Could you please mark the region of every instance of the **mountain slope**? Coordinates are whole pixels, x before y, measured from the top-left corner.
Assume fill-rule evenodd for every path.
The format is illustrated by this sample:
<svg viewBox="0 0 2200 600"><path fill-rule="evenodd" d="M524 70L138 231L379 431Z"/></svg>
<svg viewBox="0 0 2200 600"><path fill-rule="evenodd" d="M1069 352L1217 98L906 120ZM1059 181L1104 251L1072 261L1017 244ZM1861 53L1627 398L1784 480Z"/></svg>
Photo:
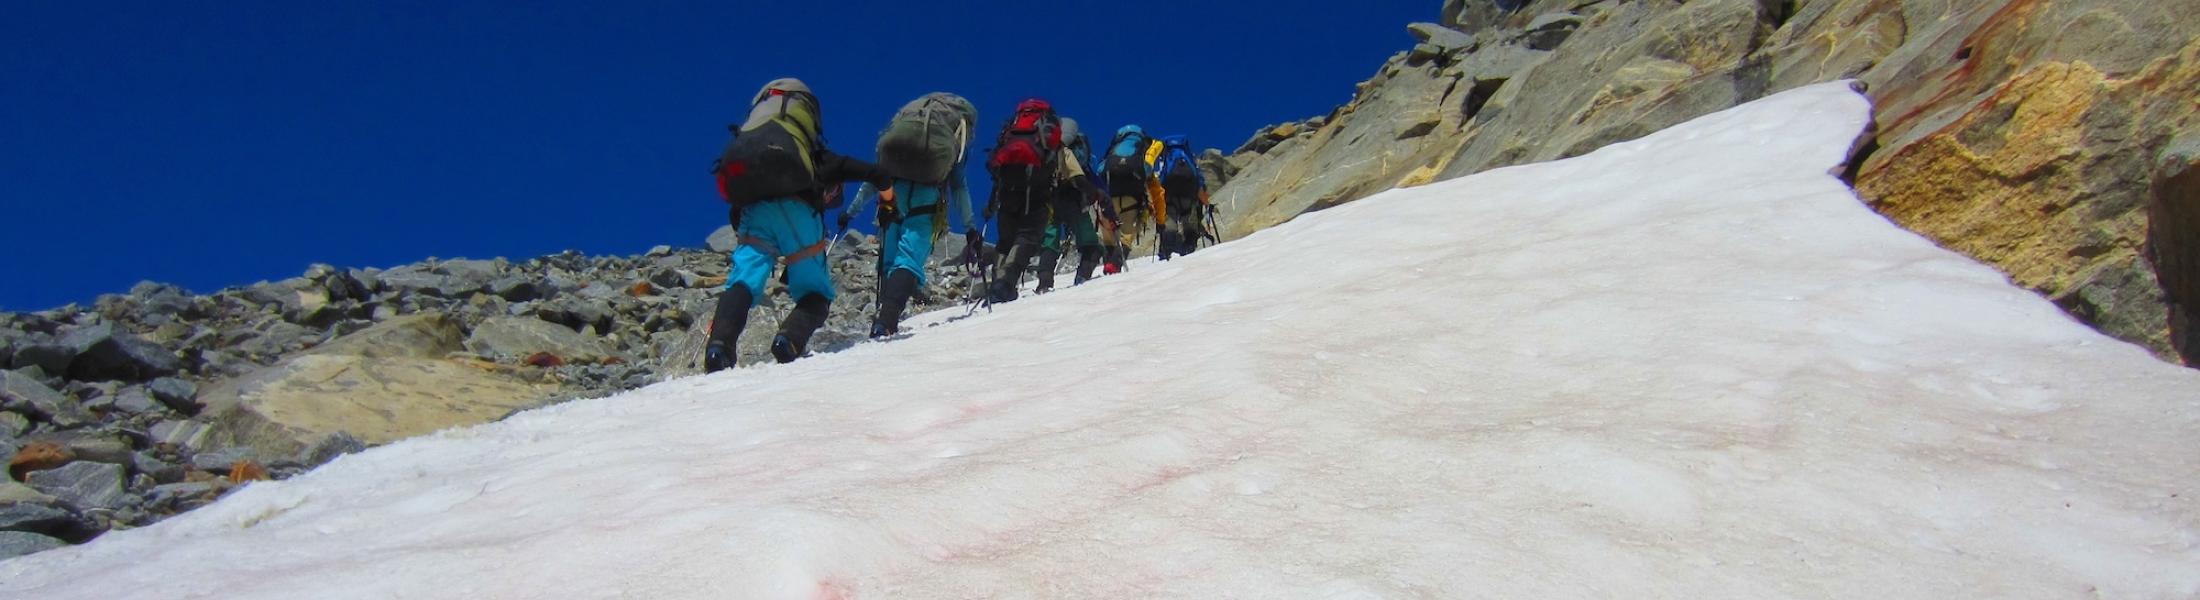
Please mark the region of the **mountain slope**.
<svg viewBox="0 0 2200 600"><path fill-rule="evenodd" d="M1340 206L1187 257L925 329L906 341L864 345L797 363L671 381L620 396L547 407L497 423L373 448L289 481L252 485L212 506L156 525L0 564L0 595L43 598L186 597L1237 597L1552 596L1871 597L2168 596L2200 593L2192 483L2200 480L2200 377L2084 327L1993 271L1886 223L1832 176L1868 118L1868 104L1840 83L1802 88L1567 161L1503 169Z"/></svg>

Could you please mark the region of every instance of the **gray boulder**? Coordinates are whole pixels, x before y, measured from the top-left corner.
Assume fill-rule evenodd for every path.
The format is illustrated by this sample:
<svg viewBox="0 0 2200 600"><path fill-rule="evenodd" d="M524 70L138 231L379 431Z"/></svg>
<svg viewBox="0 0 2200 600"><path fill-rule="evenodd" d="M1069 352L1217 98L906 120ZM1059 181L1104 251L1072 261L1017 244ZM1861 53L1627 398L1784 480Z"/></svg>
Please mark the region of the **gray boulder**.
<svg viewBox="0 0 2200 600"><path fill-rule="evenodd" d="M408 265L382 272L376 278L380 287L402 293L419 294L436 297L457 297L470 292L465 281L442 273L435 272L425 265Z"/></svg>
<svg viewBox="0 0 2200 600"><path fill-rule="evenodd" d="M27 484L41 492L52 495L67 504L82 509L119 509L125 504L125 468L121 465L79 460L57 468L33 472L28 477Z"/></svg>
<svg viewBox="0 0 2200 600"><path fill-rule="evenodd" d="M142 381L162 376L175 374L181 367L181 361L174 353L153 343L129 334L116 332L111 325L104 323L78 328L62 338L62 343L76 349L79 353L69 365L68 376L73 379L92 381L115 380Z"/></svg>
<svg viewBox="0 0 2200 600"><path fill-rule="evenodd" d="M76 401L65 396L33 378L18 372L0 371L0 408L31 415L61 427L74 427L94 422L95 418Z"/></svg>
<svg viewBox="0 0 2200 600"><path fill-rule="evenodd" d="M1521 40L1529 48L1537 50L1554 50L1566 41L1586 20L1580 15L1564 12L1556 12L1539 16L1529 25Z"/></svg>
<svg viewBox="0 0 2200 600"><path fill-rule="evenodd" d="M707 238L705 244L707 248L713 252L722 253L731 252L738 244L738 232L728 224L713 231Z"/></svg>
<svg viewBox="0 0 2200 600"><path fill-rule="evenodd" d="M69 366L79 352L74 347L52 340L23 342L17 347L10 361L10 367L18 369L35 366L47 373L66 373Z"/></svg>
<svg viewBox="0 0 2200 600"><path fill-rule="evenodd" d="M4 560L61 547L69 545L65 542L49 536L34 533L15 531L0 531L0 560Z"/></svg>
<svg viewBox="0 0 2200 600"><path fill-rule="evenodd" d="M1438 47L1441 53L1460 51L1471 51L1477 44L1476 38L1472 35L1451 29L1435 23L1413 23L1408 26L1408 31L1417 41Z"/></svg>
<svg viewBox="0 0 2200 600"><path fill-rule="evenodd" d="M0 505L0 531L37 533L51 535L62 535L75 526L76 520L74 516L62 509L40 503L30 502L13 502Z"/></svg>
<svg viewBox="0 0 2200 600"><path fill-rule="evenodd" d="M457 287L448 291L450 297L457 298L474 292L486 290L490 284L500 277L502 268L498 261L473 259L456 259L444 262L436 267L437 271L446 274Z"/></svg>
<svg viewBox="0 0 2200 600"><path fill-rule="evenodd" d="M542 286L538 285L533 278L523 276L507 276L490 283L489 292L510 302L524 302L536 300L545 296Z"/></svg>
<svg viewBox="0 0 2200 600"><path fill-rule="evenodd" d="M30 430L30 421L21 414L12 411L0 411L0 437L13 437L22 435Z"/></svg>
<svg viewBox="0 0 2200 600"><path fill-rule="evenodd" d="M563 325L526 317L493 317L478 325L464 345L467 350L478 355L501 361L516 362L538 353L548 353L568 362L599 362L614 355L613 351L598 339L583 335Z"/></svg>

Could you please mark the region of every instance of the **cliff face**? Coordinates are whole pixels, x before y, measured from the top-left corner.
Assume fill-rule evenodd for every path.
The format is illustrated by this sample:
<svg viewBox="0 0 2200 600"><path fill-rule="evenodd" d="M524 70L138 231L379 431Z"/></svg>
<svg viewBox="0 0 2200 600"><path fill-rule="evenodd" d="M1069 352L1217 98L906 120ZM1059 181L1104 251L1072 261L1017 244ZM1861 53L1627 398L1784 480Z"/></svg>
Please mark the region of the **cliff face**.
<svg viewBox="0 0 2200 600"><path fill-rule="evenodd" d="M1408 29L1421 43L1387 61L1351 102L1322 118L1265 128L1235 154L1209 161L1233 175L1217 194L1231 238L1378 191L1514 165L1576 156L1778 91L1829 80L1856 79L1875 101L1876 134L1862 141L1845 174L1866 201L1897 223L1989 264L2111 335L2148 347L2166 358L2200 359L2186 324L2199 320L2187 306L2200 300L2196 231L2190 135L2200 86L2200 0L2134 3L2115 0L1643 0L1537 0L1508 13L1485 1L1444 3L1441 24L1417 24Z"/></svg>

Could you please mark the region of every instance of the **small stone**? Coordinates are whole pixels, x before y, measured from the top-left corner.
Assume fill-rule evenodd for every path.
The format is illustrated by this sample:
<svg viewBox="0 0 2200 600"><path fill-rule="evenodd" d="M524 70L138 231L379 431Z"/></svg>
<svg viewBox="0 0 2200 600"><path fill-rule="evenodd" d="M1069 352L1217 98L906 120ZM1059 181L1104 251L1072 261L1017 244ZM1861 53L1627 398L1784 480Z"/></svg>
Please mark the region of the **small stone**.
<svg viewBox="0 0 2200 600"><path fill-rule="evenodd" d="M0 531L16 531L55 535L65 534L75 523L75 518L65 510L44 504L28 502L15 502L0 505Z"/></svg>
<svg viewBox="0 0 2200 600"><path fill-rule="evenodd" d="M210 426L201 422L188 420L169 420L155 424L149 432L154 444L164 444L191 452L196 452L203 447L211 431Z"/></svg>
<svg viewBox="0 0 2200 600"><path fill-rule="evenodd" d="M71 432L58 435L56 441L62 444L74 457L75 461L89 461L122 465L131 464L131 447L127 440L118 435L83 432Z"/></svg>
<svg viewBox="0 0 2200 600"><path fill-rule="evenodd" d="M490 285L491 293L508 301L517 302L525 302L539 299L543 297L542 288L532 279L521 276L509 276L497 280Z"/></svg>
<svg viewBox="0 0 2200 600"><path fill-rule="evenodd" d="M327 436L302 452L298 458L302 466L310 468L324 464L342 455L363 451L367 445L347 432L339 431Z"/></svg>
<svg viewBox="0 0 2200 600"><path fill-rule="evenodd" d="M646 256L653 257L658 257L670 255L672 251L671 245L658 245L651 248L646 254Z"/></svg>
<svg viewBox="0 0 2200 600"><path fill-rule="evenodd" d="M0 412L0 436L9 437L16 437L22 435L30 430L30 424L29 419L18 413L10 411Z"/></svg>
<svg viewBox="0 0 2200 600"><path fill-rule="evenodd" d="M57 468L30 473L26 483L37 490L52 495L70 505L87 509L114 509L122 507L125 495L124 480L125 468L119 465L95 462L81 461L68 464Z"/></svg>
<svg viewBox="0 0 2200 600"><path fill-rule="evenodd" d="M20 372L0 371L0 408L31 415L61 427L76 427L93 421L94 417L77 402L65 396L32 377Z"/></svg>
<svg viewBox="0 0 2200 600"><path fill-rule="evenodd" d="M168 506L189 503L193 501L203 502L212 500L218 495L222 488L221 484L211 481L172 483L155 486L148 495L148 503L155 506Z"/></svg>
<svg viewBox="0 0 2200 600"><path fill-rule="evenodd" d="M180 465L163 461L149 452L143 451L134 452L131 458L131 465L132 469L143 476L150 477L155 484L179 482L183 479L185 471Z"/></svg>
<svg viewBox="0 0 2200 600"><path fill-rule="evenodd" d="M203 452L193 455L190 461L190 466L196 470L217 473L227 473L239 462L250 460L250 449L242 447L233 447L207 452Z"/></svg>
<svg viewBox="0 0 2200 600"><path fill-rule="evenodd" d="M160 412L165 409L165 405L156 400L145 388L134 386L124 390L113 396L110 404L112 409L128 414L139 414Z"/></svg>
<svg viewBox="0 0 2200 600"><path fill-rule="evenodd" d="M154 399L170 408L186 415L195 414L201 407L196 399L198 390L196 385L188 381L171 377L162 377L152 381L146 386Z"/></svg>
<svg viewBox="0 0 2200 600"><path fill-rule="evenodd" d="M66 542L52 537L34 533L14 531L0 532L0 560L4 560L66 546Z"/></svg>

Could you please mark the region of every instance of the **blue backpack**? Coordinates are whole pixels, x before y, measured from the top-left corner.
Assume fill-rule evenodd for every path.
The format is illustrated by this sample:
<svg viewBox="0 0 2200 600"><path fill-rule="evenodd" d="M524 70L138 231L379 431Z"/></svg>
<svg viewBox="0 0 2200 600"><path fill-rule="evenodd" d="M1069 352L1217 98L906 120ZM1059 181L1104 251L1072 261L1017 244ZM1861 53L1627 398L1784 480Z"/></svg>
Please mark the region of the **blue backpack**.
<svg viewBox="0 0 2200 600"><path fill-rule="evenodd" d="M1126 125L1118 130L1110 146L1109 159L1136 159L1139 163L1143 162L1143 154L1149 139L1139 125Z"/></svg>
<svg viewBox="0 0 2200 600"><path fill-rule="evenodd" d="M1191 152L1188 140L1181 136L1170 136L1163 139L1164 148L1157 166L1160 181L1166 192L1172 196L1196 196L1205 186L1204 179Z"/></svg>

